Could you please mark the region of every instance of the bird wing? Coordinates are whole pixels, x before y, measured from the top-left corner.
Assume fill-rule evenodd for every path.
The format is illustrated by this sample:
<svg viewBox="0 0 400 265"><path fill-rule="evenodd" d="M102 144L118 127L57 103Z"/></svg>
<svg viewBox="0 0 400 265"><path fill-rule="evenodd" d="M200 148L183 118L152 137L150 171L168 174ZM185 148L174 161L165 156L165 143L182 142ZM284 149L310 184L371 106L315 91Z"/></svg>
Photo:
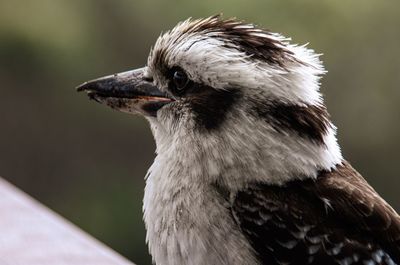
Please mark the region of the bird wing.
<svg viewBox="0 0 400 265"><path fill-rule="evenodd" d="M344 163L331 172L322 172L316 180L303 180L293 181L283 186L277 186L262 184L251 185L247 189L237 193L232 206L232 215L252 245L262 264L368 264L400 264L400 217L369 185L348 163Z"/></svg>

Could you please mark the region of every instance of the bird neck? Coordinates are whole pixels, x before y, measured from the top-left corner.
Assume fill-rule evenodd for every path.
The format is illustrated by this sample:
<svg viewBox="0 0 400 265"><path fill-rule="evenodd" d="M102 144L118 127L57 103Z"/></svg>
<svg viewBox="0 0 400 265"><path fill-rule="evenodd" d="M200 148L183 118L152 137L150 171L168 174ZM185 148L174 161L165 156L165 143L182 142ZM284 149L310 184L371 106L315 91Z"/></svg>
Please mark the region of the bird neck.
<svg viewBox="0 0 400 265"><path fill-rule="evenodd" d="M240 123L228 117L226 122L217 130L210 132L188 132L186 128L178 129L172 134L168 132L157 122L150 122L157 146L157 160L171 170L177 170L192 181L200 181L206 183L221 183L231 189L239 189L253 182L259 182L280 185L295 179L315 178L321 170L332 171L342 160L342 155L336 139L334 126L329 127L323 137L321 142L315 142L294 133L281 133L265 123L261 125L249 119L242 119ZM236 117L242 114L236 113Z"/></svg>

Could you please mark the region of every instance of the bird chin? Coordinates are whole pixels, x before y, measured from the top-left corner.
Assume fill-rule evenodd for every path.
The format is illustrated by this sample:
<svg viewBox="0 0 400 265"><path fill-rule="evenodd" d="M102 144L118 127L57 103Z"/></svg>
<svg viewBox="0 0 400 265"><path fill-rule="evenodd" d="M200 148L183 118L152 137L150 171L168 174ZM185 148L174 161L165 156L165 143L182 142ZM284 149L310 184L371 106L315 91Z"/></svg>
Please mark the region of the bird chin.
<svg viewBox="0 0 400 265"><path fill-rule="evenodd" d="M131 98L115 97L106 97L98 94L94 92L88 93L89 98L97 102L108 106L114 109L125 113L134 114L140 114L146 116L157 117L157 111L167 104L168 104L174 101L168 98L147 96L139 96Z"/></svg>

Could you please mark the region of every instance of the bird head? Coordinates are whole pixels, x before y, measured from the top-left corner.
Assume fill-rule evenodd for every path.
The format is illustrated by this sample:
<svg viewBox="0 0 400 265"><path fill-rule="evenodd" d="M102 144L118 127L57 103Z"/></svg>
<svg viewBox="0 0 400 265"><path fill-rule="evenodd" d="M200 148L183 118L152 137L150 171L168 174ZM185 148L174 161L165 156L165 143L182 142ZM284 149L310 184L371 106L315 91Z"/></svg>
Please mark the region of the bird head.
<svg viewBox="0 0 400 265"><path fill-rule="evenodd" d="M157 144L157 153L175 153L175 159L201 161L210 174L218 175L221 170L226 170L239 163L244 168L259 168L263 175L267 174L270 181L279 183L285 180L284 175L296 176L315 175L318 170L328 169L340 162L341 156L335 135L335 128L330 121L319 90L320 78L325 71L318 57L311 49L301 46L290 44L288 39L280 35L234 19L223 19L219 15L203 19L194 20L190 19L180 23L174 28L159 37L149 55L147 65L143 68L105 77L84 83L77 89L86 91L90 98L123 112L143 114L149 121Z"/></svg>

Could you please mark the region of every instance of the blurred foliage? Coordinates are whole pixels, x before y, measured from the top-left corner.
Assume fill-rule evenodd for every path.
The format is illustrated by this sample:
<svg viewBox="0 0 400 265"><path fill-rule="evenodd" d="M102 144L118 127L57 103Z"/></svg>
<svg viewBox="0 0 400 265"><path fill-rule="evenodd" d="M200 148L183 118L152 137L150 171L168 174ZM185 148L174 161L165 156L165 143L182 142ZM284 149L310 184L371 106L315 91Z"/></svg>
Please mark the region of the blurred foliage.
<svg viewBox="0 0 400 265"><path fill-rule="evenodd" d="M144 182L143 178L154 157L154 143L146 122L141 118L119 113L88 101L86 97L75 93L74 87L83 81L103 75L134 68L145 64L148 51L160 32L171 28L179 21L188 17L203 17L223 12L225 17L235 16L292 37L296 43L307 43L319 53L324 53L323 59L329 72L323 80L322 89L334 122L339 128L339 137L345 156L396 209L400 211L400 199L397 195L400 150L400 103L400 54L398 50L400 46L400 1L355 0L351 1L317 0L183 1L75 0L0 0L0 174L30 194L138 264L150 264L141 213Z"/></svg>

